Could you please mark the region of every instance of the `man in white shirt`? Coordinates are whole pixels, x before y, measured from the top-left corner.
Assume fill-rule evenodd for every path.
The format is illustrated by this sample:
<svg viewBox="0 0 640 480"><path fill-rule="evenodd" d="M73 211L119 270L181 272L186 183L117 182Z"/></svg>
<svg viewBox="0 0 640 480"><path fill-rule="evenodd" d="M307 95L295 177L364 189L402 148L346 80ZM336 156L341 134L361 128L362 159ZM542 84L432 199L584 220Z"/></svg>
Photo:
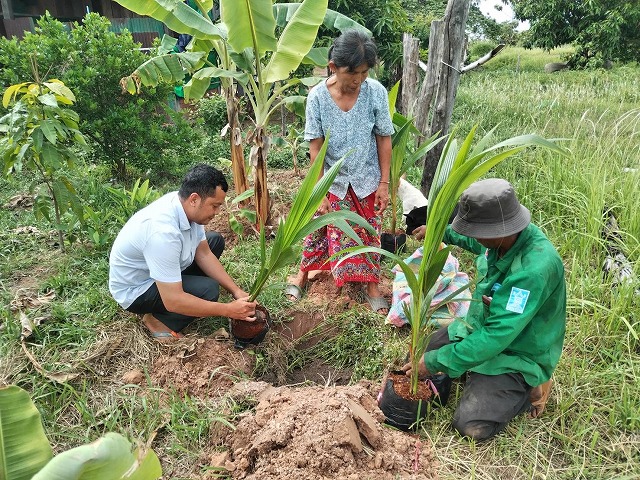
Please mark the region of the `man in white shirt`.
<svg viewBox="0 0 640 480"><path fill-rule="evenodd" d="M249 302L249 295L239 287L227 273L218 259L224 248L224 239L216 232L205 232L204 228L219 211L225 199L228 186L222 172L210 166L202 164L194 166L186 175L179 191L168 193L132 216L117 236L110 255L109 288L114 299L126 310L143 315L143 322L154 338L161 340L181 337L180 331L197 317L223 316L238 320L255 321L255 302ZM236 299L229 303L218 303L220 284Z"/></svg>

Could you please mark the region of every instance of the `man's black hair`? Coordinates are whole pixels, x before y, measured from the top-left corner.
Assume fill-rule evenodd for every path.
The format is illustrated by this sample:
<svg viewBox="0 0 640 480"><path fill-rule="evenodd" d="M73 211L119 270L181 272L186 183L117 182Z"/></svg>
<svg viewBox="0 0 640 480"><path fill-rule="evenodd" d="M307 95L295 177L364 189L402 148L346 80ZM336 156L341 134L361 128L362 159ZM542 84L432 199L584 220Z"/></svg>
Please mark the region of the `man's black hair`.
<svg viewBox="0 0 640 480"><path fill-rule="evenodd" d="M204 164L198 164L189 170L185 176L178 193L180 198L183 200L187 199L192 193L197 193L203 199L214 196L218 185L226 193L228 189L228 184L222 172L211 166Z"/></svg>
<svg viewBox="0 0 640 480"><path fill-rule="evenodd" d="M347 30L335 39L332 46L329 51L329 60L332 60L337 67L347 67L349 71L353 71L362 64L367 64L369 68L373 68L377 62L377 49L374 40L366 33L360 30Z"/></svg>

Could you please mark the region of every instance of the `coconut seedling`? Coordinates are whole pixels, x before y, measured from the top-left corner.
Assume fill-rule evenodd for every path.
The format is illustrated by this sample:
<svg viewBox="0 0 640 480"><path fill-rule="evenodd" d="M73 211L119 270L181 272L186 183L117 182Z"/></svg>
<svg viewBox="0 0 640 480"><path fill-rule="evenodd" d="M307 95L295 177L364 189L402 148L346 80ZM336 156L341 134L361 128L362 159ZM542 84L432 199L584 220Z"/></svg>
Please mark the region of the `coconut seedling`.
<svg viewBox="0 0 640 480"><path fill-rule="evenodd" d="M438 164L428 198L425 239L422 246L423 252L422 261L416 273L400 256L379 248L362 246L352 247L348 256L369 252L376 252L391 258L404 272L411 294L411 300L404 308L411 330L409 338L408 355L411 364L410 391L412 398L416 398L420 381L418 374L418 365L425 352L433 330L431 319L434 312L454 299L470 285L464 286L436 304L432 304L437 288L438 279L452 247L443 246L442 242L449 219L463 191L501 162L530 146L542 147L564 156L567 151L553 142L536 135L517 136L489 146L493 130L486 135L472 148L477 126L475 126L461 143L456 140L455 132L449 135ZM426 412L419 403L417 413Z"/></svg>
<svg viewBox="0 0 640 480"><path fill-rule="evenodd" d="M401 177L420 159L446 137L437 138L440 133L437 133L411 151L410 146L414 143L414 139L422 134L415 126L413 120L404 116L395 110L396 101L400 82L397 82L388 94L389 108L395 131L392 137L392 152L390 166L390 177L389 192L391 208L391 234L394 238L393 244L396 244L395 237L397 229L398 191Z"/></svg>
<svg viewBox="0 0 640 480"><path fill-rule="evenodd" d="M340 159L322 176L329 135L326 136L324 143L296 195L286 219L279 225L268 256L264 225L260 230L260 268L250 292L250 300L254 302L273 273L298 261L299 257L297 245L307 235L329 224L333 224L361 245L361 240L348 222L356 224L375 234L373 227L364 219L354 212L343 210L330 212L314 218L315 214L340 170L344 159ZM264 308L259 309L266 318L261 322L248 322L232 321L232 331L237 339L245 342L266 331L264 325L269 323L268 314ZM261 338L251 343L256 343L262 340ZM241 328L245 333L238 333Z"/></svg>

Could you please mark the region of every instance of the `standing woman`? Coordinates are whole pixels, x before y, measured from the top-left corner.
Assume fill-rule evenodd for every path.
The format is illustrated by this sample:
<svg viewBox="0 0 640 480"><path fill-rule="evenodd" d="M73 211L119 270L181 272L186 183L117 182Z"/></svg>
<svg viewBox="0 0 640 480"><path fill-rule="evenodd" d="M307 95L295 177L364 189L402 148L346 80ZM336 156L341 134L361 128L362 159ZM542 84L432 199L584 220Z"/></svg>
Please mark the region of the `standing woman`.
<svg viewBox="0 0 640 480"><path fill-rule="evenodd" d="M381 217L388 204L389 171L392 145L390 136L394 131L389 112L387 91L379 82L368 77L369 70L378 62L375 42L364 32L351 30L345 32L335 40L329 51L329 67L331 76L311 90L307 98L305 140L310 141L310 161L314 162L328 134L329 142L324 161L324 172L344 156L346 160L317 212L320 215L333 211L350 209L366 219L378 231L375 237L360 227L353 227L366 246L380 246ZM306 238L299 273L290 279L285 292L291 300L299 300L308 279L308 272L314 270L330 270L338 287L342 287L345 283L363 283L363 294L373 310L386 316L389 306L379 291L380 259L379 254L358 255L336 266L338 259L330 260L331 255L357 244L332 224L313 233Z"/></svg>

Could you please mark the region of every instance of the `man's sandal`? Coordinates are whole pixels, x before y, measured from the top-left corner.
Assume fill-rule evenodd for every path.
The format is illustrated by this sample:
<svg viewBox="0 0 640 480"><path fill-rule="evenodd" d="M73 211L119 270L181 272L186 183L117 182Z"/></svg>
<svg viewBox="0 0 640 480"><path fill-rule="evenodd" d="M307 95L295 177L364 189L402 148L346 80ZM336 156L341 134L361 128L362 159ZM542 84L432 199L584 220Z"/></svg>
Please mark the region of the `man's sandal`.
<svg viewBox="0 0 640 480"><path fill-rule="evenodd" d="M303 294L303 293L302 289L298 286L294 284L287 284L284 291L284 294L294 298L290 298L290 300L295 302L300 300Z"/></svg>
<svg viewBox="0 0 640 480"><path fill-rule="evenodd" d="M178 339L181 338L178 333L175 332L171 330L169 331L164 331L150 332L151 337L155 339L172 338Z"/></svg>

